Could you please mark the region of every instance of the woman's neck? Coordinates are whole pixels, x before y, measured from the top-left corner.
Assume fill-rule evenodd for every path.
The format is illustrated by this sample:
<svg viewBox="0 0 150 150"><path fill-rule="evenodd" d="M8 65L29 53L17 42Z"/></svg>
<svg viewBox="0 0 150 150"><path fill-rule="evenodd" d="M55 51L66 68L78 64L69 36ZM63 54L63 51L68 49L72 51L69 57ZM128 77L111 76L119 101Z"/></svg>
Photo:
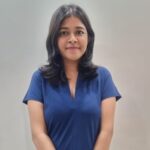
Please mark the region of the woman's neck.
<svg viewBox="0 0 150 150"><path fill-rule="evenodd" d="M71 62L64 62L65 74L66 72L67 77L72 78L70 77L77 76L78 72L78 63L77 62L73 62L69 61Z"/></svg>

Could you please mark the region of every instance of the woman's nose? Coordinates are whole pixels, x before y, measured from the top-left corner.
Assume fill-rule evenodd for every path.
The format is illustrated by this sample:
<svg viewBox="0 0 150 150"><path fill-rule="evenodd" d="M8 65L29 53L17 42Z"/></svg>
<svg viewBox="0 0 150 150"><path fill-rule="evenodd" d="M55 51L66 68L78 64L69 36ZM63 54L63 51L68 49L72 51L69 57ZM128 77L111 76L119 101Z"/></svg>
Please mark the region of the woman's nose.
<svg viewBox="0 0 150 150"><path fill-rule="evenodd" d="M74 33L71 33L68 40L69 43L76 43L77 41L77 39Z"/></svg>

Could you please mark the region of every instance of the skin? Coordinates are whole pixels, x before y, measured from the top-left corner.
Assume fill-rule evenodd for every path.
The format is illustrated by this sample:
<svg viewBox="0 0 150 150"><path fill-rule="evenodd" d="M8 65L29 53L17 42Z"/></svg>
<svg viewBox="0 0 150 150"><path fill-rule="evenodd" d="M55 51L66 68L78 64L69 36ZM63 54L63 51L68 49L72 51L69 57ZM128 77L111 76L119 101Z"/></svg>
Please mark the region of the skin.
<svg viewBox="0 0 150 150"><path fill-rule="evenodd" d="M56 150L50 138L48 137L47 132L46 126L44 118L43 109L43 104L34 100L30 100L28 103L28 108L30 123L32 135L32 140L35 145L36 149L37 150Z"/></svg>
<svg viewBox="0 0 150 150"><path fill-rule="evenodd" d="M86 28L82 22L76 17L70 17L65 19L61 25L60 30L60 35L58 39L58 46L63 59L66 75L68 79L71 95L74 96L76 83L78 72L77 68L79 60L82 57L86 50L88 42L88 37ZM30 123L32 134L32 138L37 150L55 150L55 148L51 140L48 136L44 118L43 109L43 104L34 100L30 100L29 102L28 100L28 109L29 113ZM102 119L102 124L101 130L95 144L94 149L95 150L109 150L110 145L113 132L114 119L115 111L116 101L115 97L111 97L102 101L101 107Z"/></svg>
<svg viewBox="0 0 150 150"><path fill-rule="evenodd" d="M58 39L58 45L59 49L64 61L65 65L70 64L68 63L73 63L77 65L79 60L85 52L87 47L88 41L88 37L86 28L82 22L76 17L72 17L74 16L67 18L66 18L61 25L60 30L60 35Z"/></svg>
<svg viewBox="0 0 150 150"><path fill-rule="evenodd" d="M94 149L95 150L109 150L111 142L112 137L113 135L114 121L116 105L116 99L115 97L112 97L105 99L102 101L101 108L101 130L95 144Z"/></svg>

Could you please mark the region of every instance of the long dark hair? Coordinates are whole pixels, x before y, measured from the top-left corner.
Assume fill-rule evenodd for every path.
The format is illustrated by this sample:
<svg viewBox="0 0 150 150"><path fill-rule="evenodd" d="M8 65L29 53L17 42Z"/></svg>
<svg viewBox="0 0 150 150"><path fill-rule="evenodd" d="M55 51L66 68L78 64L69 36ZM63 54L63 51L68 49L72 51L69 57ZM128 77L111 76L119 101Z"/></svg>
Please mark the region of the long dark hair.
<svg viewBox="0 0 150 150"><path fill-rule="evenodd" d="M68 5L63 5L58 8L54 13L51 20L49 30L48 36L46 41L46 45L48 56L48 64L41 67L40 68L41 71L43 76L51 83L57 85L60 83L65 83L67 80L62 59L62 56L61 56L59 51L57 42L59 34L59 29L63 20L69 17L73 16L78 17L85 26L87 30L88 34L88 43L87 48L84 54L80 59L78 67L78 71L82 74L82 78L84 79L88 79L88 80L93 78L98 75L96 71L97 67L98 66L92 63L93 50L94 40L95 36L89 20L88 17L82 8L74 4L70 4Z"/></svg>

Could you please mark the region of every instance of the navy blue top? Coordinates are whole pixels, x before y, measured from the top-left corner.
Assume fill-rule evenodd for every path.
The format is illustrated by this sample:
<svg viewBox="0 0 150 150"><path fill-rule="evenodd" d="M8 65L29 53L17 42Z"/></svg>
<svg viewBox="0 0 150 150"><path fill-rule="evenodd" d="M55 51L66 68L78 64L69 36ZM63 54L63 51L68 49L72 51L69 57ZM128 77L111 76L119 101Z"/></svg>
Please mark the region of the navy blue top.
<svg viewBox="0 0 150 150"><path fill-rule="evenodd" d="M49 83L46 79L42 77L41 71L39 69L34 72L27 92L23 100L24 103L27 104L28 100L34 100L43 103L44 107L44 115L48 132L48 136L50 137L52 141L55 146L56 150L93 150L96 140L100 130L101 120L101 102L105 99L111 97L116 97L116 100L120 100L121 96L116 87L112 79L110 72L104 67L98 67L97 71L98 75L97 77L91 80L83 80L80 73L78 73L76 88L74 97L71 96L69 87L69 83L55 87L49 84Z"/></svg>

